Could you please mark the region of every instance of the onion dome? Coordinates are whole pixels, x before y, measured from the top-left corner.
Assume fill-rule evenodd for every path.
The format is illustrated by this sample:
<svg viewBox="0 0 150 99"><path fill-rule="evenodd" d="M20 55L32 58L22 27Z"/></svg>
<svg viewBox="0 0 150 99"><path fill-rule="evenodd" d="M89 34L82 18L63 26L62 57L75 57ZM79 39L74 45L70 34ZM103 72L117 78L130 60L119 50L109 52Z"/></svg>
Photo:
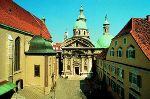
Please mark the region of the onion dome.
<svg viewBox="0 0 150 99"><path fill-rule="evenodd" d="M53 49L51 45L47 40L43 39L40 35L38 35L34 36L30 41L30 44L28 52L25 53L29 54L52 54L56 53Z"/></svg>

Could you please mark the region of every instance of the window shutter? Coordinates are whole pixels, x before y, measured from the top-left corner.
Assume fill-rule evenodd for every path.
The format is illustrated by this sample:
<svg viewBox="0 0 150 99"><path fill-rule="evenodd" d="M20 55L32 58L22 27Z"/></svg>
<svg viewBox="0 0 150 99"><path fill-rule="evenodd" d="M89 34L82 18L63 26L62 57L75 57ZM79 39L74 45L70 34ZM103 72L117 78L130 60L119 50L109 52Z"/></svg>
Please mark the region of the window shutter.
<svg viewBox="0 0 150 99"><path fill-rule="evenodd" d="M132 74L133 73L129 72L129 82L133 83L132 82Z"/></svg>
<svg viewBox="0 0 150 99"><path fill-rule="evenodd" d="M124 78L124 70L122 70L122 78Z"/></svg>
<svg viewBox="0 0 150 99"><path fill-rule="evenodd" d="M113 57L114 55L114 49L113 51Z"/></svg>
<svg viewBox="0 0 150 99"><path fill-rule="evenodd" d="M122 99L124 99L124 90L121 86L121 93Z"/></svg>
<svg viewBox="0 0 150 99"><path fill-rule="evenodd" d="M110 56L112 56L111 53L112 55L112 51L110 49Z"/></svg>
<svg viewBox="0 0 150 99"><path fill-rule="evenodd" d="M140 89L142 86L142 80L140 75L137 75L137 85Z"/></svg>
<svg viewBox="0 0 150 99"><path fill-rule="evenodd" d="M116 73L118 77L119 75L119 68L116 68Z"/></svg>
<svg viewBox="0 0 150 99"><path fill-rule="evenodd" d="M117 52L117 57L118 55L118 50Z"/></svg>
<svg viewBox="0 0 150 99"><path fill-rule="evenodd" d="M126 50L126 58L128 58L128 50Z"/></svg>
<svg viewBox="0 0 150 99"><path fill-rule="evenodd" d="M133 50L132 53L132 58L135 58L135 50Z"/></svg>

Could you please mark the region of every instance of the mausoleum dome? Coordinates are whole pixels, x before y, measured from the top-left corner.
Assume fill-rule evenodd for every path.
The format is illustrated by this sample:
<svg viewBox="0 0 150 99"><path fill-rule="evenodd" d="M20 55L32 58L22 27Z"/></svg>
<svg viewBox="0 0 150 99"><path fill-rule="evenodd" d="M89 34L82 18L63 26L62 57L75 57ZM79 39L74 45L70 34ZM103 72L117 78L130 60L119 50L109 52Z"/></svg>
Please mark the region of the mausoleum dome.
<svg viewBox="0 0 150 99"><path fill-rule="evenodd" d="M76 21L73 27L73 29L87 29L86 22L82 20L78 20L80 21Z"/></svg>

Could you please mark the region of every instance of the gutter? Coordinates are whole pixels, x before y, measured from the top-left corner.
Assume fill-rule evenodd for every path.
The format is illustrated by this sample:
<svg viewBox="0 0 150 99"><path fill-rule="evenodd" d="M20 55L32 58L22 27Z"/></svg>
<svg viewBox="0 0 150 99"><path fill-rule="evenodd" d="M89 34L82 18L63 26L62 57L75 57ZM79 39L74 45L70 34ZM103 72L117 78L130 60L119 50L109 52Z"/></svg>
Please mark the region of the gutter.
<svg viewBox="0 0 150 99"><path fill-rule="evenodd" d="M0 27L4 29L10 30L16 32L27 35L31 36L35 36L33 34L19 29L15 28L11 26L10 26L0 23Z"/></svg>

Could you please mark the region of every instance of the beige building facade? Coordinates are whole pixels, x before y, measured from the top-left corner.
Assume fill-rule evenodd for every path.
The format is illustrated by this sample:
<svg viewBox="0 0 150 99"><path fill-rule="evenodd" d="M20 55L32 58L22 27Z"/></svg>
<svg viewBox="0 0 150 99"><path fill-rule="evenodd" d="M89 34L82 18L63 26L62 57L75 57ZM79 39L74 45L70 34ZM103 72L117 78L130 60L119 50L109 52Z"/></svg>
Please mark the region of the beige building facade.
<svg viewBox="0 0 150 99"><path fill-rule="evenodd" d="M149 69L150 63L150 54L149 47L150 49L149 40L150 36L149 38L150 30L149 32L150 26L150 19L148 15L147 18L132 18L127 24L115 37L112 41L108 50L109 51L105 53L105 58L97 57L97 72L102 81L103 80L106 81L109 86L111 87L112 91L120 96L120 98L125 99L149 99L150 96L149 93L150 88L148 83L150 82L150 67Z"/></svg>

